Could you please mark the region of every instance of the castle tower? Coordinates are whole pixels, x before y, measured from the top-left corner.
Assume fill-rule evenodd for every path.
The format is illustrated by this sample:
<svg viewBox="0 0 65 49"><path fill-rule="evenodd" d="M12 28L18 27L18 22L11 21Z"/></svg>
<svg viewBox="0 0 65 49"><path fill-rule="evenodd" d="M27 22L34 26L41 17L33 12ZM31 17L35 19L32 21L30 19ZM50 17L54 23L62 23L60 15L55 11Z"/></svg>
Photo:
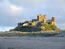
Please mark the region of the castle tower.
<svg viewBox="0 0 65 49"><path fill-rule="evenodd" d="M42 22L44 18L44 16L40 15L38 15L37 18L39 22Z"/></svg>
<svg viewBox="0 0 65 49"><path fill-rule="evenodd" d="M56 25L56 17L52 17L53 25L57 26Z"/></svg>
<svg viewBox="0 0 65 49"><path fill-rule="evenodd" d="M47 20L46 15L44 15L44 24L46 24Z"/></svg>

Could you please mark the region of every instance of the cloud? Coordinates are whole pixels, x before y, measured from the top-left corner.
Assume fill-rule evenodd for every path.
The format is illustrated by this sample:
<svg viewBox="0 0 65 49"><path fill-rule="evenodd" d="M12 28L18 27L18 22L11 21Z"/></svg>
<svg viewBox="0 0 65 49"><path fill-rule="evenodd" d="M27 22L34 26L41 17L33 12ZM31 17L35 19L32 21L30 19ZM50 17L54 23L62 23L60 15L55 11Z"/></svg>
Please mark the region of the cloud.
<svg viewBox="0 0 65 49"><path fill-rule="evenodd" d="M24 11L24 7L15 5L11 3L7 0L2 0L4 1L0 2L0 18L1 16L0 21L0 25L5 25L3 26L10 25L14 25L20 21L20 17L21 17Z"/></svg>
<svg viewBox="0 0 65 49"><path fill-rule="evenodd" d="M35 7L36 5L36 7L43 4L47 3L48 0L8 0L12 3L20 6L29 7L30 8L31 7Z"/></svg>
<svg viewBox="0 0 65 49"><path fill-rule="evenodd" d="M58 28L63 29L65 29L65 23L60 23L62 24L57 24Z"/></svg>
<svg viewBox="0 0 65 49"><path fill-rule="evenodd" d="M60 26L61 22L64 27L65 18L64 20L65 16L65 13L64 15L65 11L65 0L15 0L17 1L13 0L10 0L11 3L21 6L23 6L27 9L26 10L25 12L28 14L28 17L32 16L30 17L35 18L35 17L37 14L41 14L39 13L43 14L47 14L49 16L46 18L55 17L56 17L57 21L57 24L59 24L60 29L62 26ZM31 12L26 12L29 11ZM30 14L30 15L29 16L29 14ZM57 25L57 26L58 26L59 25ZM35 14L36 14L36 15L35 15Z"/></svg>
<svg viewBox="0 0 65 49"><path fill-rule="evenodd" d="M8 31L11 29L14 29L14 27L1 27L0 25L0 30L1 32Z"/></svg>
<svg viewBox="0 0 65 49"><path fill-rule="evenodd" d="M65 18L65 13L64 15L65 11L65 0L1 0L0 3L0 18L1 16L0 21L0 26L3 26L1 25L5 26L9 26L14 25L14 26L19 22L23 22L27 20L29 21L30 20L37 18L37 15L40 14L47 14L47 18L50 19L52 17L56 17L57 21L56 19L57 23L57 26L61 28L62 27L61 24L64 26ZM64 27L63 26L63 28L64 28Z"/></svg>
<svg viewBox="0 0 65 49"><path fill-rule="evenodd" d="M6 0L1 3L0 4L0 8L4 15L4 13L11 15L16 15L20 13L21 12L23 12L24 8L22 7L20 7L10 3L8 0Z"/></svg>

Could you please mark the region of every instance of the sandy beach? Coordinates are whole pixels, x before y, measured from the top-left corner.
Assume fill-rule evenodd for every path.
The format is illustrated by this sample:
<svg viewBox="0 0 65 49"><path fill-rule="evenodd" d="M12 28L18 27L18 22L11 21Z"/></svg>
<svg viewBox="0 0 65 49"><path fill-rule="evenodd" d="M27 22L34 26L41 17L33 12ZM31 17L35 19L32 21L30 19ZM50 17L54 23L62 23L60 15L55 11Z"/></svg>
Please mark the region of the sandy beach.
<svg viewBox="0 0 65 49"><path fill-rule="evenodd" d="M26 36L22 37L0 37L0 49L65 49L65 37L31 37Z"/></svg>

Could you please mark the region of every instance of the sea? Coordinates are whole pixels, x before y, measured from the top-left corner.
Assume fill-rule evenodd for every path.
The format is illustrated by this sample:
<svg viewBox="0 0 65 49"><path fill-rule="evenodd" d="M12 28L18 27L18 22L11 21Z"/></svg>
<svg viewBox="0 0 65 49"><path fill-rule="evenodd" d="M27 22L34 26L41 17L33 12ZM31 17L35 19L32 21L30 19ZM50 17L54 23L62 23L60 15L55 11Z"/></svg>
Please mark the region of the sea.
<svg viewBox="0 0 65 49"><path fill-rule="evenodd" d="M61 32L63 33L53 36L47 36L49 37L40 36L29 36L15 37L0 37L0 49L65 49L65 32Z"/></svg>

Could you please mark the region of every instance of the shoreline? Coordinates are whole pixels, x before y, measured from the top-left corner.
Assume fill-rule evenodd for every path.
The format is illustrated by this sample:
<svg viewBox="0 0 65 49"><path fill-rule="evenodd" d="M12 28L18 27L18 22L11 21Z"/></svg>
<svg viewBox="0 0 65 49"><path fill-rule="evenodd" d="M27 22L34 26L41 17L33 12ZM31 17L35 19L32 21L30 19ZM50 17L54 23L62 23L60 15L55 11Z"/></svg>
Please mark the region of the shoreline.
<svg viewBox="0 0 65 49"><path fill-rule="evenodd" d="M59 31L51 32L26 32L14 31L10 31L6 32L0 32L0 37L19 37L28 36L33 37L37 36L44 37L55 37L53 36L61 34L63 33Z"/></svg>

